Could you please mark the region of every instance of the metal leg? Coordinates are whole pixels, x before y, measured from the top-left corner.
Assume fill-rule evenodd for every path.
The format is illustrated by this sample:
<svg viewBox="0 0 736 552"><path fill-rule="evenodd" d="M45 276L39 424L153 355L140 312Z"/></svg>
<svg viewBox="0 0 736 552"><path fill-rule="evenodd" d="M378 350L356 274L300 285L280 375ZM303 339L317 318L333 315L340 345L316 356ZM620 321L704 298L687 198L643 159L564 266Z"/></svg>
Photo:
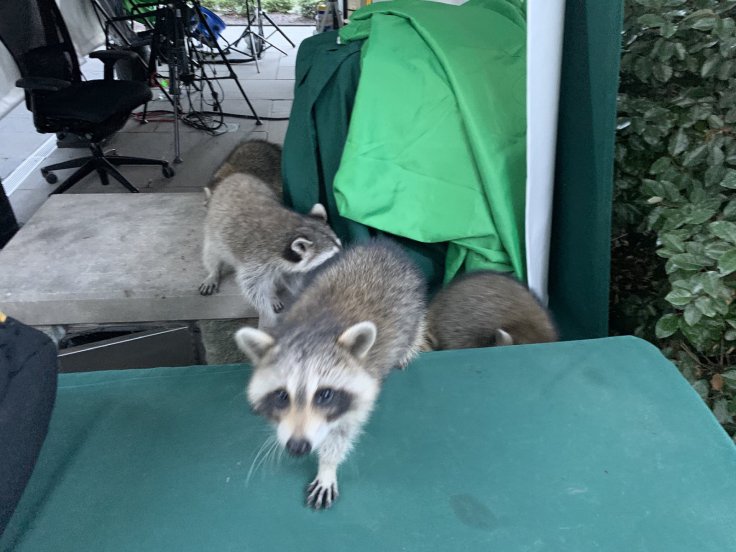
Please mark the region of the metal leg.
<svg viewBox="0 0 736 552"><path fill-rule="evenodd" d="M103 186L108 186L109 184L109 179L108 175L100 164L97 169L96 169L101 182Z"/></svg>
<svg viewBox="0 0 736 552"><path fill-rule="evenodd" d="M105 171L123 185L128 190L133 193L139 193L139 190L134 186L106 159L102 161L104 161L106 166L105 165L104 171Z"/></svg>
<svg viewBox="0 0 736 552"><path fill-rule="evenodd" d="M86 156L88 157L79 158L42 167L41 170L42 173L45 177L45 173L54 171L81 167L86 163L94 159L92 156Z"/></svg>
<svg viewBox="0 0 736 552"><path fill-rule="evenodd" d="M168 162L164 160L149 159L127 156L116 156L112 157L106 157L107 162L114 166L129 165L153 165L164 166L168 165Z"/></svg>
<svg viewBox="0 0 736 552"><path fill-rule="evenodd" d="M66 191L89 174L96 169L96 161L93 159L78 169L59 186L52 192L48 195L60 194Z"/></svg>
<svg viewBox="0 0 736 552"><path fill-rule="evenodd" d="M269 17L267 13L261 10L261 14L274 28L278 32L287 40L292 47L296 46L294 42L289 38L279 26L275 24L271 18ZM260 6L260 0L258 0L259 8Z"/></svg>

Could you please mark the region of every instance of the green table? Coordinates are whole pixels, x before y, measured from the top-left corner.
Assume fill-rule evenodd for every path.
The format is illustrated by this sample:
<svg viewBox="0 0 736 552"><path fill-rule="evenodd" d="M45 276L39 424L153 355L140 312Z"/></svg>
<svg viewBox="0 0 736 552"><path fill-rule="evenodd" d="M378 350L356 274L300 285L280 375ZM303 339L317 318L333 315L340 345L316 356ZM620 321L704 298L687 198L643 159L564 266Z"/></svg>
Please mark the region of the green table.
<svg viewBox="0 0 736 552"><path fill-rule="evenodd" d="M243 395L248 369L240 366L176 368L62 375L56 409L36 471L0 547L25 551L237 551L383 550L612 551L722 552L736 549L736 448L695 393L654 347L633 338L610 338L590 341L425 354L405 372L392 373L362 442L341 472L341 498L331 511L315 513L302 506L303 488L314 473L314 460L267 462L247 479L255 453L268 434L262 421L249 413Z"/></svg>

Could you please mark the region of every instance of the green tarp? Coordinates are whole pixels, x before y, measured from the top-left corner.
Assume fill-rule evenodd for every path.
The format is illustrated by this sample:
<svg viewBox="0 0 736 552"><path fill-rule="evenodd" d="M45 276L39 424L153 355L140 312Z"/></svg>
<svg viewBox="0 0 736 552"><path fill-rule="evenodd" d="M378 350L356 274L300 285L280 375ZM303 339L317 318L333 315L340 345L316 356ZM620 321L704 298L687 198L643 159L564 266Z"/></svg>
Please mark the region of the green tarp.
<svg viewBox="0 0 736 552"><path fill-rule="evenodd" d="M254 465L254 457L269 434L265 421L250 413L243 394L249 371L245 366L210 366L60 375L57 401L48 436L30 484L0 544L0 551L38 552L341 551L501 551L620 552L624 551L721 552L734 549L736 530L736 448L705 405L672 364L650 345L630 337L424 354L405 371L391 373L364 436L340 472L340 498L331 511L314 513L303 506L303 493L317 466L313 458L298 460L269 456Z"/></svg>
<svg viewBox="0 0 736 552"><path fill-rule="evenodd" d="M343 217L339 214L333 189L334 178L338 170L347 134L360 74L360 57L362 41L353 41L345 45L338 45L337 31L315 35L303 41L298 51L295 78L295 96L284 144L282 162L284 202L304 214L318 201L326 206L330 224L344 243L358 242L384 233ZM420 267L427 278L431 289L436 289L443 281L446 244L424 244L396 236L390 238L397 240Z"/></svg>
<svg viewBox="0 0 736 552"><path fill-rule="evenodd" d="M449 242L445 267L445 282L461 271L485 268L515 272L520 279L525 280L524 242L526 114L526 35L523 11L515 0L473 0L461 6L414 0L375 3L356 12L340 33L342 43L364 38L361 73L352 118L334 189L340 215L362 224L423 243Z"/></svg>

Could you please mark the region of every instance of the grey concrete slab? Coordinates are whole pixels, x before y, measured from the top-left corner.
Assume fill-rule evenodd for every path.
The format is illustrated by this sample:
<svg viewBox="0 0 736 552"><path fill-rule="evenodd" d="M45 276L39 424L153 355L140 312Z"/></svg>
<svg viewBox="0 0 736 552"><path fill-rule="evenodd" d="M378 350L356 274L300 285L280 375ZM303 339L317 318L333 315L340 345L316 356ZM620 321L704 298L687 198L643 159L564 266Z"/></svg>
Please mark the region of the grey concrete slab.
<svg viewBox="0 0 736 552"><path fill-rule="evenodd" d="M289 117L291 110L293 102L292 100L277 100L272 102L271 116L276 117Z"/></svg>
<svg viewBox="0 0 736 552"><path fill-rule="evenodd" d="M295 78L295 66L291 65L280 65L278 69L276 79L288 79L293 81Z"/></svg>
<svg viewBox="0 0 736 552"><path fill-rule="evenodd" d="M0 253L0 310L31 325L58 325L150 322L207 319L250 318L256 313L240 295L231 276L225 278L218 294L204 298L196 289L206 274L201 262L201 230L205 210L201 194L71 194L51 197Z"/></svg>
<svg viewBox="0 0 736 552"><path fill-rule="evenodd" d="M251 99L292 100L294 96L293 91L294 86L293 81L285 80L277 80L265 79L263 80L253 80L249 82L246 91L248 95Z"/></svg>
<svg viewBox="0 0 736 552"><path fill-rule="evenodd" d="M52 191L52 187L44 182L46 188L40 187L33 189L20 189L16 190L10 195L9 200L15 216L19 223L26 223L40 207L44 204L48 197L48 193Z"/></svg>
<svg viewBox="0 0 736 552"><path fill-rule="evenodd" d="M23 162L23 158L19 157L10 157L2 156L0 159L0 179L6 178Z"/></svg>
<svg viewBox="0 0 736 552"><path fill-rule="evenodd" d="M288 126L288 121L268 121L268 125L267 129L269 141L283 145L285 138L286 131Z"/></svg>

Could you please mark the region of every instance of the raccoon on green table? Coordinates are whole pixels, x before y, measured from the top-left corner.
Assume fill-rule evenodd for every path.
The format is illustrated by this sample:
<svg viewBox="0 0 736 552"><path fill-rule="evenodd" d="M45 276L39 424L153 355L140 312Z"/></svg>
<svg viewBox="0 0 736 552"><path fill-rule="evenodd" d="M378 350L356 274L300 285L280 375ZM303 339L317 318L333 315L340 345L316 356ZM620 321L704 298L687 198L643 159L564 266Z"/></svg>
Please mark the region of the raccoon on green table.
<svg viewBox="0 0 736 552"><path fill-rule="evenodd" d="M315 451L319 460L318 473L306 491L307 504L316 509L330 507L338 495L337 470L352 448L370 415L384 379L394 367L405 367L419 351L424 338L425 302L426 285L423 276L410 259L396 246L386 240L374 240L345 250L324 264L285 311L275 327L269 333L253 328L243 328L235 334L236 342L255 367L247 389L248 399L255 411L274 424L279 442L292 455L301 456Z"/></svg>
<svg viewBox="0 0 736 552"><path fill-rule="evenodd" d="M432 299L429 306L427 328L428 334L427 347L437 350L475 348L494 346L553 342L558 339L557 330L551 315L526 286L508 275L488 270L482 270L463 274L452 281Z"/></svg>

